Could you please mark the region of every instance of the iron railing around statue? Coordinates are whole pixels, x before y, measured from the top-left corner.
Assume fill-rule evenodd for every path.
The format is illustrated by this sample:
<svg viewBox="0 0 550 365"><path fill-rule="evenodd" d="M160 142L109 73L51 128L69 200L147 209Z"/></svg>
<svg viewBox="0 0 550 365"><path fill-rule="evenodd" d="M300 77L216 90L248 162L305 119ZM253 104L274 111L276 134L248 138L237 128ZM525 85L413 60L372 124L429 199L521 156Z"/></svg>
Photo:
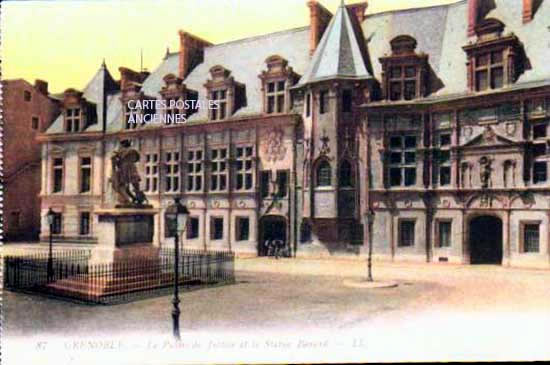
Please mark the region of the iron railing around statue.
<svg viewBox="0 0 550 365"><path fill-rule="evenodd" d="M158 255L138 257L128 260L105 264L91 263L89 254L80 254L56 252L53 262L53 276L48 279L47 266L48 254L37 254L25 256L8 256L4 258L4 287L9 290L43 294L84 303L99 304L115 304L170 294L174 281L174 249L161 249ZM229 284L234 283L234 253L224 251L182 250L179 265L179 281L184 290L196 289L206 286Z"/></svg>

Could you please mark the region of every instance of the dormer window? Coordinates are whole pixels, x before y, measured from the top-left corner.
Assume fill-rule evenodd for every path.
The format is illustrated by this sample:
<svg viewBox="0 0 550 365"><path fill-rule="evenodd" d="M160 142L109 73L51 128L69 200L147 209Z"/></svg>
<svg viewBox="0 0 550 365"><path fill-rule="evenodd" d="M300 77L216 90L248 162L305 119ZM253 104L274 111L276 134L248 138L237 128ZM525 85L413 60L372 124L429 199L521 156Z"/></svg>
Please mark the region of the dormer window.
<svg viewBox="0 0 550 365"><path fill-rule="evenodd" d="M273 82L269 82L267 85L266 98L267 96L267 114L277 113L281 113L285 111L285 81L283 80Z"/></svg>
<svg viewBox="0 0 550 365"><path fill-rule="evenodd" d="M211 100L217 103L217 108L213 108L211 111L211 120L221 120L225 119L228 113L227 112L228 101L227 98L227 89L220 89L211 92Z"/></svg>
<svg viewBox="0 0 550 365"><path fill-rule="evenodd" d="M463 48L467 54L468 78L468 82L470 90L479 92L494 89L498 89L515 82L520 70L520 53L521 47L518 38L513 34L502 36L504 28L504 24L496 19L487 19L474 28L477 36L477 42L469 44Z"/></svg>
<svg viewBox="0 0 550 365"><path fill-rule="evenodd" d="M213 106L209 108L209 119L214 121L229 118L235 111L244 106L246 106L246 98L245 87L243 84L236 82L232 76L230 71L219 65L210 68L210 72L212 79L207 81L205 85L209 99Z"/></svg>
<svg viewBox="0 0 550 365"><path fill-rule="evenodd" d="M66 132L71 133L80 131L81 121L81 109L79 108L68 108L66 111L65 124L66 128Z"/></svg>
<svg viewBox="0 0 550 365"><path fill-rule="evenodd" d="M170 73L166 75L163 79L165 83L160 92L161 96L166 102L166 107L165 112L168 117L166 121L167 124L171 124L180 119L175 116L181 114L188 117L196 111L196 103L185 103L185 101L196 100L198 99L198 93L187 88L182 79Z"/></svg>
<svg viewBox="0 0 550 365"><path fill-rule="evenodd" d="M422 97L427 95L428 56L424 54L417 54L415 51L417 44L415 39L406 35L402 35L395 38L391 41L392 55L380 58L384 75L382 75L384 96L386 100L396 101L403 100L411 100Z"/></svg>
<svg viewBox="0 0 550 365"><path fill-rule="evenodd" d="M124 128L127 130L131 130L137 128L138 124L137 119L138 121L138 116L139 112L137 109L129 107L128 103L124 103Z"/></svg>
<svg viewBox="0 0 550 365"><path fill-rule="evenodd" d="M88 126L97 122L96 105L87 101L82 97L82 93L74 89L67 89L64 93L63 105L64 113L63 111L64 121L64 131L67 133L78 133L83 131Z"/></svg>
<svg viewBox="0 0 550 365"><path fill-rule="evenodd" d="M287 113L291 107L290 95L289 88L295 84L299 80L299 76L293 71L292 67L288 67L288 61L277 55L269 56L265 61L268 70L262 72L259 77L262 81L262 89L264 96L264 112L268 114L276 114Z"/></svg>

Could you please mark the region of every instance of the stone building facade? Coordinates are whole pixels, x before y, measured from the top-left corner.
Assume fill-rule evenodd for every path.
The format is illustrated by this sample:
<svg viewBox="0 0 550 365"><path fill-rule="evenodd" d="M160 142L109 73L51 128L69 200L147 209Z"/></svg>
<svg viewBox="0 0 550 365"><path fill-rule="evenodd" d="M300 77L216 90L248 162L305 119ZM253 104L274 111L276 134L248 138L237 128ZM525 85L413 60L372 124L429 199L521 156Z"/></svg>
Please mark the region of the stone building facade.
<svg viewBox="0 0 550 365"><path fill-rule="evenodd" d="M22 79L2 80L3 154L3 228L5 240L37 240L40 228L40 203L39 198L41 169L40 171L41 147L35 140L38 135L46 130L59 113L58 101L48 93L48 83L41 80L36 80L34 85Z"/></svg>
<svg viewBox="0 0 550 365"><path fill-rule="evenodd" d="M42 213L51 207L58 213L54 233L59 240L96 241L94 210L112 205L110 157L121 139L128 139L143 153L139 168L148 201L161 212L156 219L155 244L170 245L162 212L180 195L192 213L184 246L209 249L230 249L240 253L265 254L263 242L280 238L288 243L294 255L364 254L372 241L375 257L382 259L550 267L550 203L548 171L548 123L550 119L550 71L544 64L549 55L546 20L550 14L548 1L469 0L441 6L365 15L367 2L340 6L333 14L316 1L310 1L310 26L216 45L181 30L179 52L168 53L153 73L120 68L120 80L115 81L104 63L83 91L65 90L61 115L39 139L42 143ZM217 101L219 109L165 110L161 113L186 113L187 123L174 125L132 124L128 102L151 99Z"/></svg>

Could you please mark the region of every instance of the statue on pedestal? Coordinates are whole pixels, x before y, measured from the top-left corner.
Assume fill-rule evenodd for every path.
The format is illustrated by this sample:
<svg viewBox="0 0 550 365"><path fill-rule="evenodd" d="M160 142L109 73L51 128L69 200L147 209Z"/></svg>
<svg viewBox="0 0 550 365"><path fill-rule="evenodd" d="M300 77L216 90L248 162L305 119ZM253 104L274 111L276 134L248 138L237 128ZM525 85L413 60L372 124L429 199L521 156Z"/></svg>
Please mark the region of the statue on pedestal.
<svg viewBox="0 0 550 365"><path fill-rule="evenodd" d="M117 195L117 200L119 206L128 207L143 206L147 199L145 195L140 189L139 184L141 180L136 167L136 163L140 161L140 153L135 149L131 147L130 141L126 140L121 140L119 149L113 153L111 158L112 168L112 176L110 180L113 188Z"/></svg>

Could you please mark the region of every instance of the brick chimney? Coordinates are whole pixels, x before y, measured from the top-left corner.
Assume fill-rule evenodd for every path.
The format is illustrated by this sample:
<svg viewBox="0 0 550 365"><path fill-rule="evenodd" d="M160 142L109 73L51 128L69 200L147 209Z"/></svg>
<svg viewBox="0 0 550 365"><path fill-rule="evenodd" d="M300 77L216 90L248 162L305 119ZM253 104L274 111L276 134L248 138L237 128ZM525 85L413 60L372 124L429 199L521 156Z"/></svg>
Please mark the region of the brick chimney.
<svg viewBox="0 0 550 365"><path fill-rule="evenodd" d="M120 80L120 86L121 90L125 89L133 82L141 84L146 78L150 73L145 71L139 72L135 71L125 67L119 67L119 71L121 75Z"/></svg>
<svg viewBox="0 0 550 365"><path fill-rule="evenodd" d="M362 24L365 18L365 13L368 7L368 2L366 1L364 2L363 2L352 4L346 6L357 19L360 26Z"/></svg>
<svg viewBox="0 0 550 365"><path fill-rule="evenodd" d="M534 11L534 1L536 0L523 0L523 16L522 16L524 24L529 22L533 19Z"/></svg>
<svg viewBox="0 0 550 365"><path fill-rule="evenodd" d="M37 91L46 96L48 96L48 82L44 81L45 80L36 79L35 82L34 87Z"/></svg>
<svg viewBox="0 0 550 365"><path fill-rule="evenodd" d="M312 55L320 41L324 32L328 26L333 14L315 0L310 0L307 4L310 10L310 55Z"/></svg>
<svg viewBox="0 0 550 365"><path fill-rule="evenodd" d="M475 28L479 19L479 0L468 0L468 36L471 37L475 35Z"/></svg>
<svg viewBox="0 0 550 365"><path fill-rule="evenodd" d="M211 46L213 44L187 32L180 30L179 32L180 40L179 65L178 76L183 79L199 64L204 60L204 48Z"/></svg>

